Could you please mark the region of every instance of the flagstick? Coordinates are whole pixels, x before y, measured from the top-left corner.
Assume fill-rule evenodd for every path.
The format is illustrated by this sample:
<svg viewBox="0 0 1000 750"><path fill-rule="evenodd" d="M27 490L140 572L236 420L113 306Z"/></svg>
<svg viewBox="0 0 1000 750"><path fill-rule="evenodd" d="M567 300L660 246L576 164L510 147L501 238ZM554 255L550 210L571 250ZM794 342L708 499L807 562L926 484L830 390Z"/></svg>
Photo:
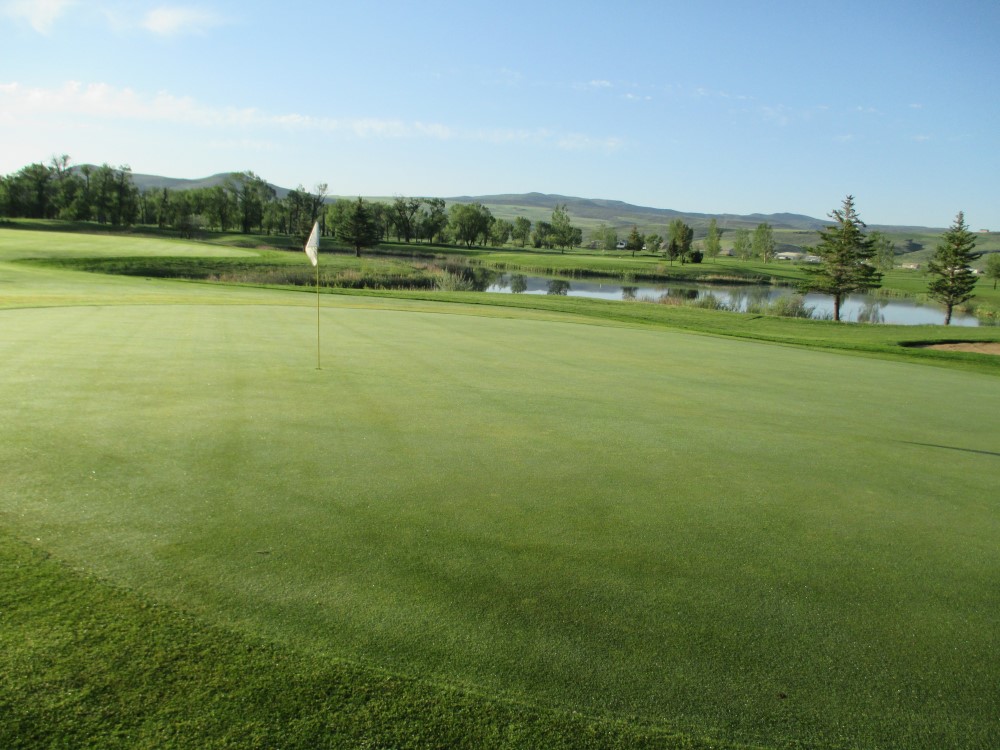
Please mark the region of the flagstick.
<svg viewBox="0 0 1000 750"><path fill-rule="evenodd" d="M317 370L321 370L321 359L320 336L320 303L319 280L319 269L318 256L317 254L316 273L316 282L317 326Z"/></svg>
<svg viewBox="0 0 1000 750"><path fill-rule="evenodd" d="M316 310L317 332L317 370L321 369L320 325L319 258L319 225L317 220L314 224L304 249L310 261L316 269Z"/></svg>

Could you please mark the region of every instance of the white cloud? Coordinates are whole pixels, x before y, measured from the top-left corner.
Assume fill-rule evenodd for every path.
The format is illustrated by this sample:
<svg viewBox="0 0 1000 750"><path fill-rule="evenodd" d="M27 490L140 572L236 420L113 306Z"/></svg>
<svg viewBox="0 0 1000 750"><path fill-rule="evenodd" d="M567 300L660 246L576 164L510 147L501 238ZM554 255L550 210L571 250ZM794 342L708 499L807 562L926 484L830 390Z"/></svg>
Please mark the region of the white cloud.
<svg viewBox="0 0 1000 750"><path fill-rule="evenodd" d="M58 88L34 88L15 83L0 83L0 120L7 124L29 125L39 121L53 126L61 115L78 123L83 117L98 120L175 124L208 129L242 129L243 133L230 136L236 140L261 131L315 131L363 139L419 139L495 143L520 143L550 144L561 149L610 151L622 147L622 141L614 137L595 137L574 133L560 133L547 129L462 129L439 123L386 118L342 118L319 117L297 112L274 114L252 108L206 106L192 98L164 92L148 95L102 83L85 84L71 81Z"/></svg>
<svg viewBox="0 0 1000 750"><path fill-rule="evenodd" d="M153 33L165 36L170 36L185 33L203 33L213 27L221 25L225 22L221 16L210 10L185 6L162 6L151 10L146 14L140 24L144 28Z"/></svg>
<svg viewBox="0 0 1000 750"><path fill-rule="evenodd" d="M916 135L912 136L912 140L916 142L926 142L931 140L931 136L927 135L919 134L921 135Z"/></svg>
<svg viewBox="0 0 1000 750"><path fill-rule="evenodd" d="M786 106L780 105L772 106L764 105L758 106L758 114L763 120L777 125L780 127L786 127L790 122L791 118L791 114Z"/></svg>
<svg viewBox="0 0 1000 750"><path fill-rule="evenodd" d="M601 150L610 152L619 150L623 145L623 141L617 137L596 138L582 134L576 133L570 133L556 137L556 144L560 149L577 151L582 150Z"/></svg>
<svg viewBox="0 0 1000 750"><path fill-rule="evenodd" d="M3 14L9 17L26 21L38 32L42 34L47 34L53 25L69 8L75 4L75 0L10 0L1 6Z"/></svg>

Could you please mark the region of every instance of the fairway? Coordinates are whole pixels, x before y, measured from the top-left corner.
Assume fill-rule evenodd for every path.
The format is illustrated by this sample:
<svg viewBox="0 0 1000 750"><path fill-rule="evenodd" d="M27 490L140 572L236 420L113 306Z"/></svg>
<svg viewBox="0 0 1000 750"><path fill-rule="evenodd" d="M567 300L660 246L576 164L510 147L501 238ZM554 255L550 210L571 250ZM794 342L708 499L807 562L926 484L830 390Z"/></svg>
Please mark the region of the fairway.
<svg viewBox="0 0 1000 750"><path fill-rule="evenodd" d="M19 269L6 263L0 271L37 296L24 273L61 281L64 296L0 311L0 465L0 519L6 529L75 568L213 623L325 659L343 660L491 696L765 747L991 747L999 743L1000 663L996 654L1000 605L1000 429L1000 389L994 375L663 330L597 324L564 316L427 302L324 296L322 370L316 369L313 300L306 294ZM106 284L125 298L102 304Z"/></svg>

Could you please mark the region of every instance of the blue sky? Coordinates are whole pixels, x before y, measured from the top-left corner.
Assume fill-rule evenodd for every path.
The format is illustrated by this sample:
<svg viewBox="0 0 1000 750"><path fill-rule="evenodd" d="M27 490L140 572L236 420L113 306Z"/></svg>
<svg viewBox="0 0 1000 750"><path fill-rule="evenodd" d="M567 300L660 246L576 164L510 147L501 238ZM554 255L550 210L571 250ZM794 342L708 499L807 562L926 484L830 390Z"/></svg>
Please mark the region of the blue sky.
<svg viewBox="0 0 1000 750"><path fill-rule="evenodd" d="M707 213L796 212L823 218L849 193L855 195L861 217L870 224L948 225L961 209L972 227L1000 230L1000 8L995 0L836 2L501 2L269 2L202 0L178 4L137 0L0 0L0 174L65 153L76 162L129 164L134 171L192 178L247 168L284 187L327 183L331 194L447 196L539 191Z"/></svg>

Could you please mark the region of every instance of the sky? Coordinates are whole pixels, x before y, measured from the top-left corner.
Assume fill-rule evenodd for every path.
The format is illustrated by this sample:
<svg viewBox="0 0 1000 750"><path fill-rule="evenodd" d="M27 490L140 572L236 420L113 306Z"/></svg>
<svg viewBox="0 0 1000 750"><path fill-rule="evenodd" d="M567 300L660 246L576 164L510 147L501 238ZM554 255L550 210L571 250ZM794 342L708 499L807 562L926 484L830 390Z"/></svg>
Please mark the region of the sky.
<svg viewBox="0 0 1000 750"><path fill-rule="evenodd" d="M844 0L838 3L668 0L455 2L194 0L177 4L155 0L0 0L0 175L67 153L74 163L129 165L134 172L189 178L247 169L283 187L327 185L331 196L447 196L535 192L620 200L646 206L712 214L792 212L824 219L850 193L866 223L947 227L962 210L971 228L1000 230L1000 7L996 0Z"/></svg>

